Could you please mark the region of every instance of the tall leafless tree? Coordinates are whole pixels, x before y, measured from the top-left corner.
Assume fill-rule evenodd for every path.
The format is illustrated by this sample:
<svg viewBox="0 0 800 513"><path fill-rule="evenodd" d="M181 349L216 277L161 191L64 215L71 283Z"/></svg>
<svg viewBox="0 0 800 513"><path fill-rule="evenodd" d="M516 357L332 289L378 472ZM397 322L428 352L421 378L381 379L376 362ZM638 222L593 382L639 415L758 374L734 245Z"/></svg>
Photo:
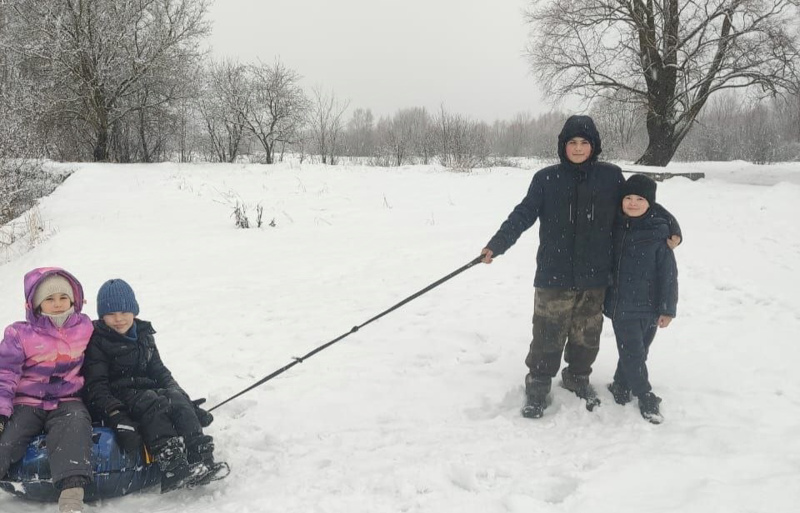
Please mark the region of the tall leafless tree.
<svg viewBox="0 0 800 513"><path fill-rule="evenodd" d="M442 106L435 122L436 127L434 132L438 146L439 159L442 165L457 169L469 169L477 167L486 163L490 153L489 127L484 123L468 119L461 115L449 113Z"/></svg>
<svg viewBox="0 0 800 513"><path fill-rule="evenodd" d="M646 108L646 124L649 142L638 163L663 166L669 162L709 98L717 92L728 89L747 89L755 94L773 95L794 86L798 65L798 0L533 0L525 18L531 25L531 35L527 51L532 69L549 94L559 97L575 94L590 100L599 97L614 98L616 91L627 91L629 98Z"/></svg>
<svg viewBox="0 0 800 513"><path fill-rule="evenodd" d="M244 126L261 144L264 150L266 164L273 164L277 147L296 144L302 134L302 130L309 104L307 97L299 84L300 75L276 59L273 65L261 64L248 66L248 89L244 109Z"/></svg>
<svg viewBox="0 0 800 513"><path fill-rule="evenodd" d="M350 120L348 121L345 134L347 155L360 157L373 156L375 151L374 144L374 117L370 109L359 108L354 110Z"/></svg>
<svg viewBox="0 0 800 513"><path fill-rule="evenodd" d="M528 149L534 133L531 128L533 124L533 116L529 113L519 113L510 121L496 121L493 126L493 134L494 146L499 154L510 157L518 157L529 155Z"/></svg>
<svg viewBox="0 0 800 513"><path fill-rule="evenodd" d="M627 90L617 90L612 98L601 98L592 105L591 114L603 134L603 148L604 154L616 158L630 159L641 153L644 146L640 144L640 134L645 125L646 111L640 103L631 100Z"/></svg>
<svg viewBox="0 0 800 513"><path fill-rule="evenodd" d="M209 0L7 0L7 4L16 36L6 41L4 50L23 55L25 68L38 74L42 101L50 106L54 118L86 124L94 135L92 154L96 161L108 160L111 133L117 123L131 113L154 108L165 103L165 95L178 95L182 88L173 80L179 70L201 57L200 40L209 33L210 25L204 20Z"/></svg>
<svg viewBox="0 0 800 513"><path fill-rule="evenodd" d="M210 141L212 158L221 162L234 162L237 158L244 133L245 121L247 114L247 100L248 90L247 85L246 66L232 61L223 61L210 64L203 82L202 91L197 103L204 127Z"/></svg>
<svg viewBox="0 0 800 513"><path fill-rule="evenodd" d="M382 117L377 124L375 131L379 146L378 152L383 161L391 165L399 166L414 162L415 158L421 156L419 152L419 141L425 129L427 122L425 118L427 115L424 109L418 108L407 108L398 110L392 117Z"/></svg>
<svg viewBox="0 0 800 513"><path fill-rule="evenodd" d="M349 105L349 101L339 100L333 92L325 93L320 86L315 86L312 91L312 97L308 114L307 124L309 128L313 144L313 151L320 156L323 164L329 163L334 166L340 149L342 133L345 126L343 116Z"/></svg>

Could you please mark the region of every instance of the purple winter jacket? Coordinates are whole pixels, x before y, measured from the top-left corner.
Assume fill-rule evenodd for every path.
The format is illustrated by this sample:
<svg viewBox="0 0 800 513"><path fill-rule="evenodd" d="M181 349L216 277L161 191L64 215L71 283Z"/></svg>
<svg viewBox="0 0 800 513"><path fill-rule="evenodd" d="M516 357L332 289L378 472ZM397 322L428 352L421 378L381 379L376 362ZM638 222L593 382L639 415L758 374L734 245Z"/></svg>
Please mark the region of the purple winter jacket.
<svg viewBox="0 0 800 513"><path fill-rule="evenodd" d="M26 302L26 322L15 322L6 328L0 347L0 415L11 416L15 404L27 405L46 410L53 410L63 401L78 401L85 380L80 374L84 356L93 328L90 318L81 312L84 299L82 287L74 276L62 269L54 267L32 269L24 278L24 287ZM35 315L32 302L36 287L44 278L54 274L62 275L72 284L74 298L74 312L61 327L56 327L48 317Z"/></svg>

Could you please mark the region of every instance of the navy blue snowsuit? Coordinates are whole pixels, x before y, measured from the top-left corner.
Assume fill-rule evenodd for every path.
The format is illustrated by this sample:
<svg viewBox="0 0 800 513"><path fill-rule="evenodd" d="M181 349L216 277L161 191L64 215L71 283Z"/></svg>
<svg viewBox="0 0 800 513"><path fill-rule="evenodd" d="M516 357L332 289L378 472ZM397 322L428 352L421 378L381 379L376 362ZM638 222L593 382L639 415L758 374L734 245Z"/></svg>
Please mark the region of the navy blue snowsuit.
<svg viewBox="0 0 800 513"><path fill-rule="evenodd" d="M656 334L658 317L662 315L675 317L678 298L677 266L673 251L665 244L669 234L669 223L651 207L642 217L632 218L621 214L614 226L614 262L613 285L607 290L604 305L604 313L611 319L617 342L619 357L614 380L638 397L652 390L649 379L646 363L650 346Z"/></svg>

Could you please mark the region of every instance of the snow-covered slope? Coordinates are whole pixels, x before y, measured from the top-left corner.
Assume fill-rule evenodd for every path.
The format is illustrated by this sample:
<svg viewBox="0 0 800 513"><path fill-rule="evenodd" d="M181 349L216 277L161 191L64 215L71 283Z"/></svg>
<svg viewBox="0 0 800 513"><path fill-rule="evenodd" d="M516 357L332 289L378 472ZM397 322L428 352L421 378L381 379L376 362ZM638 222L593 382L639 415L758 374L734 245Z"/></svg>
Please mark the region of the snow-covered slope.
<svg viewBox="0 0 800 513"><path fill-rule="evenodd" d="M593 378L604 404L592 414L570 393L554 387L554 402L540 421L519 417L532 310L536 226L492 265L479 265L217 411L208 432L216 438L219 457L231 463L232 477L199 490L159 495L156 490L91 505L91 512L145 512L494 513L791 512L800 504L800 381L795 370L800 360L800 230L796 219L800 194L800 165L775 167L708 163L672 166L674 170L708 171L706 180L673 179L659 185L658 199L679 218L686 241L677 251L681 294L676 321L656 337L650 363L652 383L663 401L664 425L644 423L635 405L617 406L604 386L612 377L616 352L611 325L607 322ZM0 325L23 317L22 275L34 266L62 265L81 279L90 301L85 310L94 317L96 290L105 279L122 276L136 289L142 317L153 322L164 360L189 393L215 404L322 343L332 339L474 258L525 192L533 171L506 168L456 173L426 166L394 169L295 165L71 165L78 170L39 207L48 238L30 251L8 253L0 271ZM264 208L262 229L236 230L231 216L235 200ZM1 494L0 510L26 513L56 509Z"/></svg>

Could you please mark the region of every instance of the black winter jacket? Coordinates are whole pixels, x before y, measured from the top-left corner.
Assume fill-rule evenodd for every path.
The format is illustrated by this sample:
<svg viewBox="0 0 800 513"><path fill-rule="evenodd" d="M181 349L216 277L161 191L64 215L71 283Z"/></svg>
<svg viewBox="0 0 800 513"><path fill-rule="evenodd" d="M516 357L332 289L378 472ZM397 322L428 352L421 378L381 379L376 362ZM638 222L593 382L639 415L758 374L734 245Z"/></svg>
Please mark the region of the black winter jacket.
<svg viewBox="0 0 800 513"><path fill-rule="evenodd" d="M539 220L539 246L536 259L537 267L534 282L535 287L585 289L607 287L610 283L612 260L611 236L614 219L619 206L620 189L624 179L619 167L607 163L592 162L579 166L563 163L542 169L535 174L525 197L514 209L487 246L496 255L501 255L518 240L521 234Z"/></svg>
<svg viewBox="0 0 800 513"><path fill-rule="evenodd" d="M678 298L677 266L673 251L669 248L665 241L669 234L668 222L651 208L641 217L631 218L621 214L614 228L614 251L615 263L613 284L607 291L604 306L604 313L609 317L616 320L646 319L661 315L675 317Z"/></svg>
<svg viewBox="0 0 800 513"><path fill-rule="evenodd" d="M87 406L95 419L107 420L109 414L116 410L126 412L127 408L119 397L130 391L157 389L172 389L180 391L188 400L188 396L179 386L168 369L163 363L156 347L154 337L155 331L150 322L135 318L137 340L133 341L110 328L101 320L94 321L94 331L86 351L83 372L85 379L84 395Z"/></svg>

